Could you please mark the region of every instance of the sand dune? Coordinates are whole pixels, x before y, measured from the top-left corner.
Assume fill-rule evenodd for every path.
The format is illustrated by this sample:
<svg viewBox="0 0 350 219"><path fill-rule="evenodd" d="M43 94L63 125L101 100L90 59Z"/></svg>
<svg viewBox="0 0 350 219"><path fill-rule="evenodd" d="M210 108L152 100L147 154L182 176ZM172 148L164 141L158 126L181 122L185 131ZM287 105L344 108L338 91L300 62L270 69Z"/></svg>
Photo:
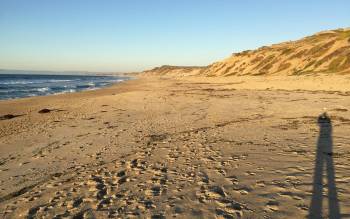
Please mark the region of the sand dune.
<svg viewBox="0 0 350 219"><path fill-rule="evenodd" d="M142 72L142 76L146 77L153 76L181 77L186 76L193 76L200 75L200 73L207 67L193 66L176 66L165 65L158 67Z"/></svg>
<svg viewBox="0 0 350 219"><path fill-rule="evenodd" d="M172 76L191 76L195 75L206 76L225 76L260 75L264 76L269 75L281 76L290 75L307 75L324 74L341 75L350 73L350 28L325 31L294 41L285 42L268 46L264 46L255 50L248 50L233 54L229 57L221 61L216 62L208 66L202 68L165 66L160 67L144 72L145 75Z"/></svg>

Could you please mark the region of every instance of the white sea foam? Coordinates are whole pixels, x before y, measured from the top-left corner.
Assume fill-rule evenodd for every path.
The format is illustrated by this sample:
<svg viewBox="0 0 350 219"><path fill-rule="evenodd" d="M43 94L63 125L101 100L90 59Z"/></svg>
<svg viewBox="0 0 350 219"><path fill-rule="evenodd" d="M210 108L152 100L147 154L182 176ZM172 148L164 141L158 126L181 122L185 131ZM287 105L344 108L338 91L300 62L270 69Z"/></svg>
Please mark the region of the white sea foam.
<svg viewBox="0 0 350 219"><path fill-rule="evenodd" d="M77 91L74 89L67 89L69 90L65 90L60 92L54 93L55 95L60 94L69 93L73 93Z"/></svg>
<svg viewBox="0 0 350 219"><path fill-rule="evenodd" d="M28 84L45 83L49 83L66 82L70 82L75 80L61 80L57 79L47 80L43 80L39 79L37 80L8 80L0 81L0 84L11 85L24 84Z"/></svg>
<svg viewBox="0 0 350 219"><path fill-rule="evenodd" d="M50 90L50 88L49 87L46 87L42 88L38 88L37 90L40 92L46 92Z"/></svg>
<svg viewBox="0 0 350 219"><path fill-rule="evenodd" d="M46 82L54 83L59 82L66 82L75 81L73 80L69 80L57 79L54 79L45 81Z"/></svg>
<svg viewBox="0 0 350 219"><path fill-rule="evenodd" d="M9 81L5 80L5 81L0 82L0 84L9 85L25 84L33 84L38 82L23 80L25 81Z"/></svg>

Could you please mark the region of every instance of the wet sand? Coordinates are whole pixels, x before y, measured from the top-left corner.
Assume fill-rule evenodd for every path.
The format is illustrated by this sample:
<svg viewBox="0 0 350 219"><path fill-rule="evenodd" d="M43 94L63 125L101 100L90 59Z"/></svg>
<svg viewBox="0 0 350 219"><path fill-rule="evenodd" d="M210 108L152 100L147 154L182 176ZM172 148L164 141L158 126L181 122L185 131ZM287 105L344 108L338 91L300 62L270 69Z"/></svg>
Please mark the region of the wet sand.
<svg viewBox="0 0 350 219"><path fill-rule="evenodd" d="M324 78L310 77L196 78L171 78L144 77L99 90L52 96L0 101L0 116L11 114L15 118L3 117L0 123L0 217L5 218L123 218L127 217L146 218L300 218L325 216L333 218L350 215L350 97L349 76ZM326 110L330 118L326 121L318 118ZM37 113L43 109L51 109L46 113Z"/></svg>

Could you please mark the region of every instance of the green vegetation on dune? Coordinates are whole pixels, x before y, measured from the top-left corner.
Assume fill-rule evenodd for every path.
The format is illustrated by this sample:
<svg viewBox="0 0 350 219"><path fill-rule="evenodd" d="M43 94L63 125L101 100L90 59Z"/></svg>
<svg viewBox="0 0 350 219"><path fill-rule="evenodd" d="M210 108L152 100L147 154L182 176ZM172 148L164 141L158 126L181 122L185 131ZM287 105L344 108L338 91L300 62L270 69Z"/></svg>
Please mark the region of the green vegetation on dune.
<svg viewBox="0 0 350 219"><path fill-rule="evenodd" d="M345 39L349 38L350 40L350 30L345 30L347 31L338 31L338 39L342 40Z"/></svg>
<svg viewBox="0 0 350 219"><path fill-rule="evenodd" d="M337 73L342 74L350 72L350 29L336 29L317 33L313 35L298 40L285 42L268 46L263 46L254 50L248 50L232 54L231 57L215 63L204 68L200 73L207 76L249 75L301 75L316 73Z"/></svg>

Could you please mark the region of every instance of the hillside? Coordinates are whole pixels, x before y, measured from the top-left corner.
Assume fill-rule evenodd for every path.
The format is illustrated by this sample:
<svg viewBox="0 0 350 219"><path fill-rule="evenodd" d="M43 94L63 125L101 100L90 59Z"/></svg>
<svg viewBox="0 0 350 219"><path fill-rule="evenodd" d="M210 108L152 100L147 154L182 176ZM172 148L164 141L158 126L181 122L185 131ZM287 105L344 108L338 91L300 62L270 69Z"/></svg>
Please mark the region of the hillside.
<svg viewBox="0 0 350 219"><path fill-rule="evenodd" d="M262 47L255 50L249 50L233 54L228 58L214 63L206 67L188 67L166 66L158 67L143 73L146 75L172 76L204 75L202 76L221 76L244 75L303 75L313 73L328 73L345 74L350 73L350 28L319 32L314 35L303 38L299 40L286 42Z"/></svg>
<svg viewBox="0 0 350 219"><path fill-rule="evenodd" d="M314 35L298 40L262 47L256 50L246 51L234 54L230 57L222 61L217 62L210 65L201 73L210 76L248 75L295 75L320 72L325 73L350 73L350 29L339 29L337 30L320 32Z"/></svg>
<svg viewBox="0 0 350 219"><path fill-rule="evenodd" d="M200 74L206 67L194 66L178 66L162 65L164 66L153 68L153 69L142 72L143 75L148 76L191 76Z"/></svg>

